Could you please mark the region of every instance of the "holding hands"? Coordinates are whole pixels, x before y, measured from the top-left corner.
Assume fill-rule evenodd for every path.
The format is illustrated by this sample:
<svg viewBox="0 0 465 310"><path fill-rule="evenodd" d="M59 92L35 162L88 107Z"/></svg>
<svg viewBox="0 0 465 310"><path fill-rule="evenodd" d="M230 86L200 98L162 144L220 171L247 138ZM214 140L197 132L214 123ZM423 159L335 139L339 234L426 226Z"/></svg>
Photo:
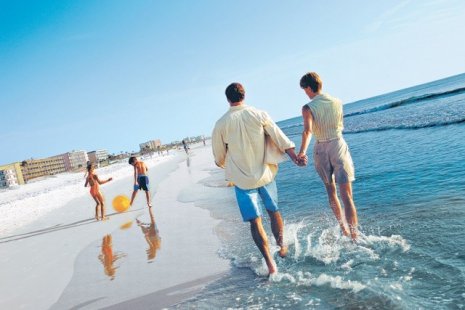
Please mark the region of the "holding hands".
<svg viewBox="0 0 465 310"><path fill-rule="evenodd" d="M297 155L296 162L295 160L296 165L301 166L306 166L308 162L308 156L306 154L300 153Z"/></svg>
<svg viewBox="0 0 465 310"><path fill-rule="evenodd" d="M294 148L289 148L291 149L287 149L286 152L291 159L296 165L301 167L306 166L308 161L308 157L303 153L299 153L298 155L294 152Z"/></svg>

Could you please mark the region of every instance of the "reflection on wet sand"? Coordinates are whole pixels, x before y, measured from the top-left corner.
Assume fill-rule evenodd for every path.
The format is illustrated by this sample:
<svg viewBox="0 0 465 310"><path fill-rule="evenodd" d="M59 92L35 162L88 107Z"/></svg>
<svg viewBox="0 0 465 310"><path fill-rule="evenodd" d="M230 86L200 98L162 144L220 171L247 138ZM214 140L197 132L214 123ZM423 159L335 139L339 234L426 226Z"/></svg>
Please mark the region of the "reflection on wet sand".
<svg viewBox="0 0 465 310"><path fill-rule="evenodd" d="M157 252L161 246L161 239L159 236L158 230L153 215L152 208L149 208L150 220L152 221L149 223L142 223L140 220L136 219L137 224L141 229L144 235L146 241L149 246L147 250L146 249L148 263L154 260Z"/></svg>
<svg viewBox="0 0 465 310"><path fill-rule="evenodd" d="M104 272L112 281L115 277L115 274L118 267L114 265L117 260L127 255L122 253L113 254L112 246L112 238L111 233L103 237L102 241L101 252L98 257L98 258L102 263L104 267Z"/></svg>
<svg viewBox="0 0 465 310"><path fill-rule="evenodd" d="M131 220L127 222L120 226L121 231L122 230L126 230L130 228L131 228L131 227L133 223L133 221Z"/></svg>

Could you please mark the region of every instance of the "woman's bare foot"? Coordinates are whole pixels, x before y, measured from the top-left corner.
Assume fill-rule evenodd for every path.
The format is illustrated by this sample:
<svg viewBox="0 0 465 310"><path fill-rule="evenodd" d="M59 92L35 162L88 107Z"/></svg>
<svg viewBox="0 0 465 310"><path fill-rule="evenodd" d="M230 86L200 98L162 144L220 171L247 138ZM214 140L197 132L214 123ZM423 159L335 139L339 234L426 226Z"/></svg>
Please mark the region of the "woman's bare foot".
<svg viewBox="0 0 465 310"><path fill-rule="evenodd" d="M356 228L350 227L350 235L353 241L357 241L358 235L358 230Z"/></svg>
<svg viewBox="0 0 465 310"><path fill-rule="evenodd" d="M351 236L350 235L349 229L347 229L343 223L340 223L340 227L343 235L347 237Z"/></svg>

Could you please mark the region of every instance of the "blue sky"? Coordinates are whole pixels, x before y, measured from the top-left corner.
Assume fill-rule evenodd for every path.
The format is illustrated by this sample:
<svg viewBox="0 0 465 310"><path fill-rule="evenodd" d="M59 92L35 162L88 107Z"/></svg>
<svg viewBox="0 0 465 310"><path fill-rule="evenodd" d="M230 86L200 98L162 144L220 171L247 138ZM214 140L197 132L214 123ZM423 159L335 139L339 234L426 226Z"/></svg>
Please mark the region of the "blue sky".
<svg viewBox="0 0 465 310"><path fill-rule="evenodd" d="M139 143L160 138L164 144L188 136L210 134L215 122L229 108L224 96L224 89L230 82L239 81L246 87L246 103L268 111L275 122L297 116L307 99L299 87L299 78L308 71L318 71L323 78L326 91L348 103L410 86L465 72L465 18L465 2L460 0L386 1L138 1L102 0L61 1L0 1L0 109L2 125L0 133L0 164L55 155L76 149L86 150L105 149L112 153L137 150Z"/></svg>

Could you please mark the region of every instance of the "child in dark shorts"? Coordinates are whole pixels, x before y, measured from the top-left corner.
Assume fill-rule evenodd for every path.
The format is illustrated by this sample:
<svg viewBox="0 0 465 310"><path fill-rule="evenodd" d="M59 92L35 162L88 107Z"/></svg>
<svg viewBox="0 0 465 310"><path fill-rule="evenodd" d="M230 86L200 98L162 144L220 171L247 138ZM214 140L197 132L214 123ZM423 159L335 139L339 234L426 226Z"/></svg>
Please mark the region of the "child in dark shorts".
<svg viewBox="0 0 465 310"><path fill-rule="evenodd" d="M136 157L133 156L129 158L129 164L134 167L134 184L133 191L130 204L132 206L134 200L139 190L144 190L146 195L147 202L148 208L152 207L150 194L149 187L149 179L147 175L148 168L143 161L138 160Z"/></svg>

